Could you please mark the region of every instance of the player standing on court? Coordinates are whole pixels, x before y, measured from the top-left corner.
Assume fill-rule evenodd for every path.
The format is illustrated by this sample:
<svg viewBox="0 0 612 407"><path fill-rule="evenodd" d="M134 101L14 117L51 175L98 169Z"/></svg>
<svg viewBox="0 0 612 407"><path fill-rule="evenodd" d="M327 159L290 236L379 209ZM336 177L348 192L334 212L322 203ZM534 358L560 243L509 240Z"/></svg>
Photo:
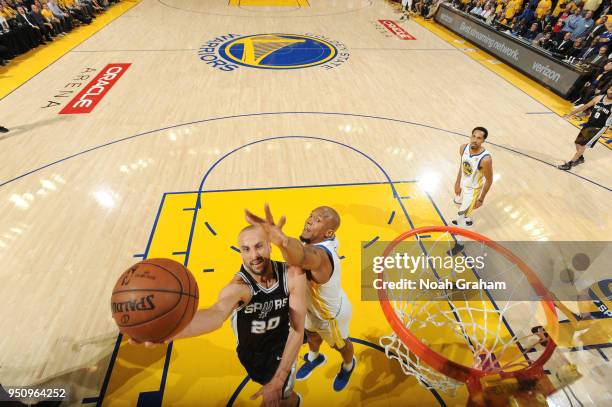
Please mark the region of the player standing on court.
<svg viewBox="0 0 612 407"><path fill-rule="evenodd" d="M558 166L559 169L567 171L585 161L583 154L587 147L593 148L598 139L603 135L612 124L611 111L612 113L612 86L607 88L605 96L599 95L595 97L588 103L578 108L563 116L564 118L568 118L592 107L593 110L587 122L581 130L575 141L576 152L570 161Z"/></svg>
<svg viewBox="0 0 612 407"><path fill-rule="evenodd" d="M297 380L305 380L313 370L326 362L325 356L318 351L323 340L342 355L343 362L333 382L333 389L338 392L345 388L354 370L356 363L353 346L349 338L348 330L352 312L352 306L341 286L341 277L340 260L337 253L338 243L335 234L340 225L340 217L333 208L324 206L314 209L306 220L300 239L288 237L282 230L286 217L281 218L277 226L267 203L265 209L266 219L261 219L247 210L246 217L248 222L255 225L263 225L271 242L280 248L282 255L289 265L300 267L307 274L307 309L305 325L309 348L308 354L304 356L304 363L297 372Z"/></svg>
<svg viewBox="0 0 612 407"><path fill-rule="evenodd" d="M197 336L218 330L230 316L237 341L237 353L240 361L253 381L264 386L250 398L251 400L263 395L263 406L296 407L300 405L300 396L293 391L295 377L297 356L303 341L306 306L306 275L296 267L290 267L285 263L270 260L271 247L265 233L261 227L251 225L245 228L239 233L238 242L243 263L240 270L220 292L217 301L210 308L198 310L190 324L180 333L171 340ZM146 346L154 346L148 342Z"/></svg>
<svg viewBox="0 0 612 407"><path fill-rule="evenodd" d="M464 228L473 226L472 212L483 205L486 196L492 186L493 178L493 171L491 154L482 146L489 135L486 128L482 127L475 127L472 131L469 143L460 146L460 151L461 162L454 187L455 195L455 203L460 205L457 218L451 224ZM457 243L450 252L453 255L458 254L464 247Z"/></svg>

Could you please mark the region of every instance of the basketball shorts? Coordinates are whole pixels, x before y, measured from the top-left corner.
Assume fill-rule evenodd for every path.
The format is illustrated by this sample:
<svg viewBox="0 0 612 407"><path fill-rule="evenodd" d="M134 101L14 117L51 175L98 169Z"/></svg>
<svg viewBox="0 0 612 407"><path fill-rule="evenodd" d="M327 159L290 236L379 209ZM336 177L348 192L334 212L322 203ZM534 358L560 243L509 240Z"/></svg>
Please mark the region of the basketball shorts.
<svg viewBox="0 0 612 407"><path fill-rule="evenodd" d="M581 129L574 143L583 146L592 148L604 132L603 129L594 127L587 127L582 129Z"/></svg>
<svg viewBox="0 0 612 407"><path fill-rule="evenodd" d="M340 308L335 317L330 319L322 319L308 310L306 315L305 324L305 330L318 333L329 346L341 349L346 345L346 341L349 336L349 326L352 314L352 306L344 291L341 295L341 303Z"/></svg>
<svg viewBox="0 0 612 407"><path fill-rule="evenodd" d="M458 211L458 215L467 217L471 216L475 204L481 192L481 188L465 188L465 187L461 189L462 193L462 199L460 207ZM465 227L467 225L457 225L461 227Z"/></svg>
<svg viewBox="0 0 612 407"><path fill-rule="evenodd" d="M269 382L273 377L277 370L281 360L284 348L284 343L282 347L278 347L269 351L259 353L246 349L238 349L238 358L252 380L257 383L263 385ZM295 360L291 367L291 371L286 380L283 390L283 398L288 398L293 391L295 382L296 368Z"/></svg>

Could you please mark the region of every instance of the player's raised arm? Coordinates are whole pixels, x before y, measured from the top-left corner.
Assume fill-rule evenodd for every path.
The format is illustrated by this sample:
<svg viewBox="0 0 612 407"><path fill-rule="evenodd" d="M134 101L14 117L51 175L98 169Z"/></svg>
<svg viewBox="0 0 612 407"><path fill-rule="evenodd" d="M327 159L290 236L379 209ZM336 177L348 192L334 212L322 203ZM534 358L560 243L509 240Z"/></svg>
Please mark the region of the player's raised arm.
<svg viewBox="0 0 612 407"><path fill-rule="evenodd" d="M287 236L282 230L286 220L284 215L276 226L274 218L267 203L265 206L266 219L265 220L255 215L249 211L245 210L247 222L253 225L258 225L263 228L271 242L279 248L285 260L289 265L311 270L317 270L323 267L331 269L332 265L324 249L308 245L303 245L298 239Z"/></svg>
<svg viewBox="0 0 612 407"><path fill-rule="evenodd" d="M210 308L198 310L190 324L185 329L172 339L178 339L197 336L212 332L222 327L224 321L228 319L232 312L243 302L247 302L250 300L251 292L249 288L237 279L234 279L220 291L218 299Z"/></svg>

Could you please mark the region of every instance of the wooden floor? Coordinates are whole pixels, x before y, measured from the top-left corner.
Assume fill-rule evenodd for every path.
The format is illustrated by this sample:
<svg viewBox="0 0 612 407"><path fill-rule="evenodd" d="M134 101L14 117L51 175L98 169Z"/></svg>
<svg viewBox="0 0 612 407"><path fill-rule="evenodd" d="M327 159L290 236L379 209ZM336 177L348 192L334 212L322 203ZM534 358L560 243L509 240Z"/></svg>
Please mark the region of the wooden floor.
<svg viewBox="0 0 612 407"><path fill-rule="evenodd" d="M416 226L442 224L454 216L453 187L458 165L458 149L475 125L489 128L488 148L493 157L495 182L483 208L475 212L475 230L499 241L612 241L611 191L612 151L599 145L586 153L586 163L569 174L554 167L571 156L578 129L498 73L490 70L415 21L398 23L417 40L400 40L379 24L378 19L399 19L399 14L383 0L295 1L296 7L281 1L248 2L249 8L223 0L144 0L0 100L0 122L12 131L0 136L0 241L2 332L0 339L0 383L4 386L53 384L71 387L70 405L90 404L131 406L148 397L168 405L247 405L256 385L240 386L246 375L234 354L230 326L216 334L150 351L119 343L109 304L110 291L121 272L141 257L165 256L184 261L197 277L204 307L212 302L219 287L238 269L240 259L229 247L243 222L242 207L257 209L267 200L288 216L288 230L297 231L312 206L329 203L337 207L346 224L340 231L341 251L346 248L343 283L356 311L351 326L360 365L346 392L335 394L330 383L340 361L327 349L332 363L297 388L307 406L334 401L335 405L462 405L466 395L434 395L406 376L375 347L378 336L390 333L377 303L360 301L359 249L373 237L390 238L409 227L409 217ZM227 34L245 35L284 33L325 39L339 49L336 63L297 69L261 69L245 66L226 72L201 60L203 45ZM573 404L600 405L610 401L610 323L588 350L576 351L570 338L560 351L577 363L585 377L573 386ZM90 114L58 114L76 93L64 98L61 90L85 87L84 71L94 75L113 62L132 64ZM380 183L392 182L405 189L407 214L388 226L389 213L401 209ZM204 191L203 207L197 218L191 210L197 191ZM608 276L581 276L587 286ZM205 221L220 237L212 243ZM195 218L197 227L190 236L190 224ZM562 397L557 405L571 405Z"/></svg>

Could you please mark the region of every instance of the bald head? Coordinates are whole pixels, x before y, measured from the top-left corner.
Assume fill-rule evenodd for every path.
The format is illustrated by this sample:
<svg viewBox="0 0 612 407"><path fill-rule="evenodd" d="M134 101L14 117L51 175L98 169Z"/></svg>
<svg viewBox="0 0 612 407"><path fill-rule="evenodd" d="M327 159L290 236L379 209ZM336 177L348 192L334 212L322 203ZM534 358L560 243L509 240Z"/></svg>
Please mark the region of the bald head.
<svg viewBox="0 0 612 407"><path fill-rule="evenodd" d="M322 207L315 208L305 222L304 228L300 237L301 240L306 243L317 243L328 239L333 238L340 225L340 218L337 212L333 208L326 206L320 206Z"/></svg>
<svg viewBox="0 0 612 407"><path fill-rule="evenodd" d="M271 246L267 239L266 234L260 226L249 225L240 231L238 237L238 244L243 263L246 269L253 274L260 275L264 273L268 269L270 262Z"/></svg>
<svg viewBox="0 0 612 407"><path fill-rule="evenodd" d="M315 211L319 211L324 217L328 225L328 228L332 229L334 233L337 231L340 225L340 219L339 215L336 210L330 207L326 206L322 206L315 209Z"/></svg>

